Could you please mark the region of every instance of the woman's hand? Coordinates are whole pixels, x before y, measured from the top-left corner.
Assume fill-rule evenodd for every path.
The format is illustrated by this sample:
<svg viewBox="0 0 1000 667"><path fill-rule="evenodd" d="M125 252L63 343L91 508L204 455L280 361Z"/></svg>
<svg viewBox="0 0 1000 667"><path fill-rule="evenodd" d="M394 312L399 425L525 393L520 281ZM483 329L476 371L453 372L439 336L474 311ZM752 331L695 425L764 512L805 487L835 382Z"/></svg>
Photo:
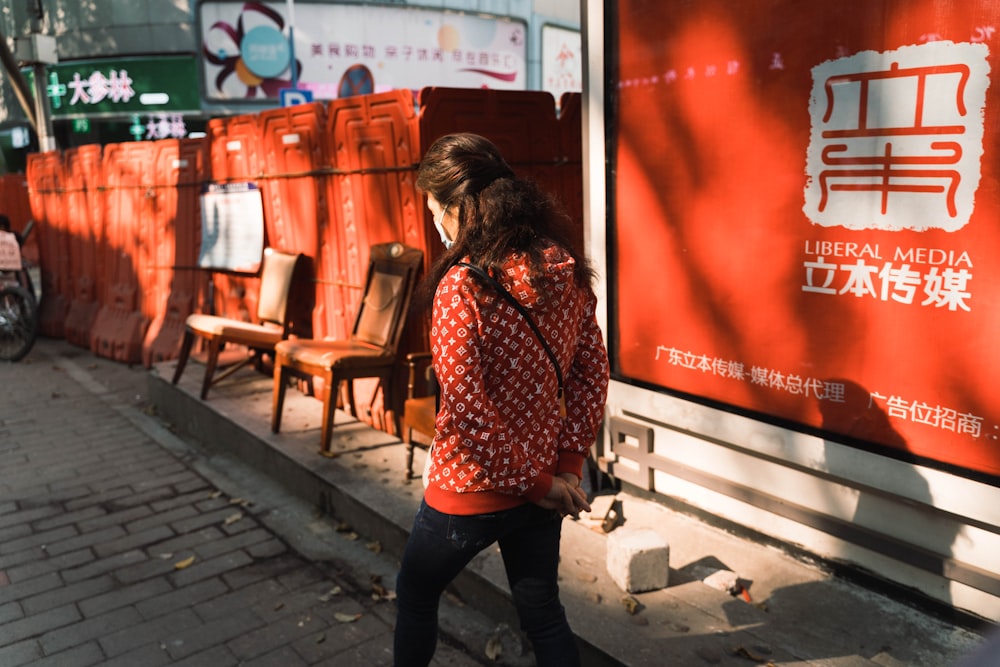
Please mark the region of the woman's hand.
<svg viewBox="0 0 1000 667"><path fill-rule="evenodd" d="M567 473L563 473L558 476L554 477L552 486L543 500L538 503L543 508L558 510L562 515L570 515L577 519L580 511L590 511L591 508L587 500L586 495L580 487L580 480L574 475Z"/></svg>

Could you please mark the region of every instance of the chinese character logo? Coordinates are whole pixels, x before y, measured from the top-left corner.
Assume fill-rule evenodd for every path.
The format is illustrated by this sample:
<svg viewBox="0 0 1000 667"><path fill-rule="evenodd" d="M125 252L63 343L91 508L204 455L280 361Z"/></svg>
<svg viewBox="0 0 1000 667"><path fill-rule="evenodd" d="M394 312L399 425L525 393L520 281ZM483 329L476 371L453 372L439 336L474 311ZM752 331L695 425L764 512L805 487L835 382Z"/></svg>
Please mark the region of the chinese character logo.
<svg viewBox="0 0 1000 667"><path fill-rule="evenodd" d="M980 179L980 162L983 152L984 105L989 82L988 47L983 44L934 42L883 53L869 51L827 62L813 68L813 87L810 102L811 136L808 154L804 213L814 223L826 227L841 226L849 229L912 230L922 231L933 228L956 231L970 220Z"/></svg>
<svg viewBox="0 0 1000 667"><path fill-rule="evenodd" d="M95 105L107 100L116 103L128 103L136 94L132 86L133 82L126 69L117 71L111 70L107 77L103 72L95 70L86 79L82 78L79 72L74 72L68 87L72 92L71 98L68 103L71 107L80 104ZM63 105L61 98L67 94L67 85L61 84L54 72L50 77L50 84L47 88L50 98L59 102L53 104L53 108L59 108Z"/></svg>

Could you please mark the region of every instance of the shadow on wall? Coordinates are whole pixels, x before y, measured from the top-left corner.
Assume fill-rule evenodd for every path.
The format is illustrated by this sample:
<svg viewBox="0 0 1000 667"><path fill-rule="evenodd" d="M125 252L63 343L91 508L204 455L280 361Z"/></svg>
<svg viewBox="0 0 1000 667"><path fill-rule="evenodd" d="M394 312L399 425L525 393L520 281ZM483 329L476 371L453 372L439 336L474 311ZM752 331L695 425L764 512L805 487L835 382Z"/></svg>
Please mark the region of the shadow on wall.
<svg viewBox="0 0 1000 667"><path fill-rule="evenodd" d="M850 522L839 537L859 546L941 578L929 590L927 585L920 586L920 593L949 605L952 601L948 583L949 571L947 564L952 558L959 525L937 508L929 484L914 466L886 459L884 466L877 463L862 470L862 460L871 461L872 455L844 445L828 443L823 456L829 470L836 474L859 480L857 500ZM844 387L843 401L819 400L823 429L857 440L902 451L909 451L908 443L893 427L889 416L877 403L869 390L855 382L843 379L830 379Z"/></svg>

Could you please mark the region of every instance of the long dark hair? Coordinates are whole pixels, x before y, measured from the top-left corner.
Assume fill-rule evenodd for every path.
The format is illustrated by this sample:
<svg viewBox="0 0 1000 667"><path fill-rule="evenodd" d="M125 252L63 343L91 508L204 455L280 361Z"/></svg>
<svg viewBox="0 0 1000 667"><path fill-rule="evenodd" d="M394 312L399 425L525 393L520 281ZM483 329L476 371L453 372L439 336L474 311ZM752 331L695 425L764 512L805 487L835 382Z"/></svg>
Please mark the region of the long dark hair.
<svg viewBox="0 0 1000 667"><path fill-rule="evenodd" d="M418 290L417 303L425 307L431 303L438 283L451 266L466 257L497 277L504 261L514 252L525 253L531 276L541 275L544 249L554 243L564 248L575 260L575 281L580 286L590 285L594 275L589 260L575 250L569 240L569 220L553 197L541 191L533 181L517 178L494 144L484 137L469 132L442 136L425 153L418 170L416 185L458 216L459 226L454 245L436 260Z"/></svg>

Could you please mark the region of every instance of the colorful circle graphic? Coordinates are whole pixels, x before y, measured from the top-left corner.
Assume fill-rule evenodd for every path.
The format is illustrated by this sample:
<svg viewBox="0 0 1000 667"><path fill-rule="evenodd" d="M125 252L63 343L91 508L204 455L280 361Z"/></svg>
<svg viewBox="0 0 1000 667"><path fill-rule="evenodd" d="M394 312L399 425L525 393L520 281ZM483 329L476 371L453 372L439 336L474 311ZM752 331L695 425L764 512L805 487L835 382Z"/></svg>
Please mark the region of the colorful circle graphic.
<svg viewBox="0 0 1000 667"><path fill-rule="evenodd" d="M283 34L274 27L265 25L256 27L247 32L240 45L241 57L248 70L262 79L274 77L281 73L288 67L290 60L290 48L287 40Z"/></svg>

